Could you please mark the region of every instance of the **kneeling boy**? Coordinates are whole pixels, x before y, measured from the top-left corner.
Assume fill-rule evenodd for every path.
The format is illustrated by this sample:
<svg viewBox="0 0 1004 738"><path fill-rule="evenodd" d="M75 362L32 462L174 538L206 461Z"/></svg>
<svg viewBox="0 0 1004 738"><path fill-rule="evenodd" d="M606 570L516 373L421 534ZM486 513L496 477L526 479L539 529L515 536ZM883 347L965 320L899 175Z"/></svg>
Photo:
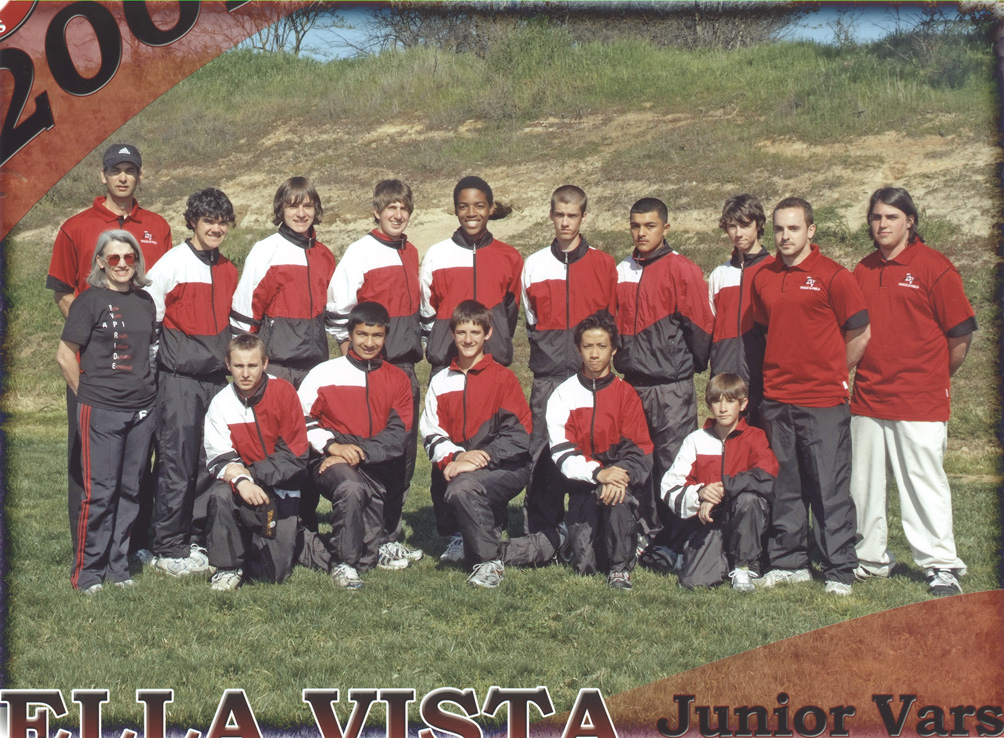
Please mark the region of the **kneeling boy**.
<svg viewBox="0 0 1004 738"><path fill-rule="evenodd" d="M320 364L309 372L298 389L310 444L321 457L310 464L310 478L316 495L307 506L316 508L317 490L332 502L332 552L339 565L332 573L337 584L351 590L364 586L358 575L376 565L385 569L404 569L410 562L385 545L384 508L388 492L399 486L405 462L405 445L414 421L409 375L382 357L390 321L388 310L377 302L361 302L351 309L347 322L350 345L344 356Z"/></svg>
<svg viewBox="0 0 1004 738"><path fill-rule="evenodd" d="M678 580L684 587L713 586L723 581L727 571L734 589L744 592L754 591L752 579L757 577L769 507L778 470L778 464L763 431L747 424L741 415L748 405L748 385L738 376L730 372L712 377L706 388L705 401L712 414L703 427L686 437L674 462L663 478L660 490L667 504L677 516L685 520L682 565Z"/></svg>
<svg viewBox="0 0 1004 738"><path fill-rule="evenodd" d="M445 536L461 532L465 560L474 570L468 580L474 587L497 588L503 575L502 532L506 519L508 502L522 490L529 478L531 420L529 408L516 375L485 353L485 345L492 335L491 316L486 306L474 300L464 300L455 308L450 322L457 353L449 367L436 374L430 381L420 428L423 442L433 465L431 491L438 531Z"/></svg>
<svg viewBox="0 0 1004 738"><path fill-rule="evenodd" d="M308 454L307 433L297 393L287 381L266 375L268 361L263 341L256 335L240 334L228 344L226 364L234 381L215 396L206 413L204 439L208 469L219 481L210 489L207 546L210 565L217 568L211 584L213 591L235 590L242 582L245 571L256 580L282 582L291 574L294 563L328 571L331 557L317 535L299 526L298 505Z"/></svg>
<svg viewBox="0 0 1004 738"><path fill-rule="evenodd" d="M569 536L571 564L578 574L608 571L608 585L618 589L631 589L630 573L635 561L638 496L648 482L652 467L653 448L641 402L635 389L611 373L611 361L617 349L618 331L612 318L601 312L583 319L575 328L574 339L583 362L580 372L559 385L548 401L546 417L551 457L560 474L554 481L570 496L566 518Z"/></svg>

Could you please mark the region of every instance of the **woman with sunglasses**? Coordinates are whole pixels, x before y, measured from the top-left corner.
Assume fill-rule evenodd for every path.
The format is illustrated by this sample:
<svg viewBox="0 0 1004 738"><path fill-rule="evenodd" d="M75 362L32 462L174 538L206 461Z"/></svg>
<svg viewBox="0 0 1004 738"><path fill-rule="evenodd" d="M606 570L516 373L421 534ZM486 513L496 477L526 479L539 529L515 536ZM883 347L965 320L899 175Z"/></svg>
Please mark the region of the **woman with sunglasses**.
<svg viewBox="0 0 1004 738"><path fill-rule="evenodd" d="M127 558L130 534L137 514L139 484L155 423L151 415L157 391L149 353L155 334L155 304L142 288L150 283L144 273L144 259L135 236L123 230L109 230L99 235L85 289L71 304L57 353L57 361L70 388L76 393L84 489L74 541L74 560L70 580L75 589L89 595L100 591L105 580L123 588L132 585Z"/></svg>

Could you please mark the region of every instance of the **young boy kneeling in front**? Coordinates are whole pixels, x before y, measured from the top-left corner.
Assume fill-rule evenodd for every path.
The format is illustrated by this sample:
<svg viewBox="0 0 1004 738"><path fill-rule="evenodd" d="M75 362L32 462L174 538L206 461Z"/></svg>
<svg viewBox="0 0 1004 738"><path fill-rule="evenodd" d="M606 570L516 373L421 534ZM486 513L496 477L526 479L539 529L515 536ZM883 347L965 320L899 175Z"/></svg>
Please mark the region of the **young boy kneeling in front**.
<svg viewBox="0 0 1004 738"><path fill-rule="evenodd" d="M763 431L748 424L741 416L748 404L748 387L737 374L723 373L712 378L706 387L705 400L712 414L703 427L687 436L673 464L661 482L661 494L673 512L687 522L679 581L684 587L713 586L730 576L733 589L744 592L754 591L753 579L759 576L758 569L778 465Z"/></svg>
<svg viewBox="0 0 1004 738"><path fill-rule="evenodd" d="M608 584L615 589L631 589L630 572L635 563L638 493L647 482L652 468L653 448L641 402L635 390L611 372L611 362L618 346L618 332L613 319L604 313L597 313L584 319L575 328L574 339L583 363L581 370L557 387L548 401L546 417L551 457L560 474L555 480L569 496L568 511L565 518L569 535L571 564L579 575L608 571Z"/></svg>
<svg viewBox="0 0 1004 738"><path fill-rule="evenodd" d="M502 533L507 514L507 503L523 489L529 477L531 420L529 408L516 375L485 353L485 345L492 334L490 310L476 300L463 300L456 308L449 323L458 353L449 366L431 377L419 430L432 464L431 494L439 533L445 536L460 531L466 563L474 568L468 582L476 587L497 588L503 576Z"/></svg>

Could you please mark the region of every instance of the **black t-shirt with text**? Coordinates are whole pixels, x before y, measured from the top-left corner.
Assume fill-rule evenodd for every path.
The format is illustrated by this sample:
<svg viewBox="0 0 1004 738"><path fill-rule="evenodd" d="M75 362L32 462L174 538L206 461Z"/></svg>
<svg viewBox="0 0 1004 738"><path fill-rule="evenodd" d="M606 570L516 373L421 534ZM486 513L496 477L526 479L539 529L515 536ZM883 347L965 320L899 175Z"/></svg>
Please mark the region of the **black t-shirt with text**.
<svg viewBox="0 0 1004 738"><path fill-rule="evenodd" d="M90 288L72 301L61 339L80 346L81 377L77 395L78 401L106 410L135 411L147 409L154 404L156 388L150 360L150 346L154 339L155 321L155 306L153 300L144 290L133 290L124 293L102 288Z"/></svg>

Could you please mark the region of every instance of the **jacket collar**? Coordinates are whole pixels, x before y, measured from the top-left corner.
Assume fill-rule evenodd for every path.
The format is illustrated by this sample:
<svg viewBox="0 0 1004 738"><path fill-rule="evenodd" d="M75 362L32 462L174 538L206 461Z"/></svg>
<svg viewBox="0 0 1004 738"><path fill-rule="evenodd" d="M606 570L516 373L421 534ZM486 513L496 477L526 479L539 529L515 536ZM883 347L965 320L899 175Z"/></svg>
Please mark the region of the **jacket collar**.
<svg viewBox="0 0 1004 738"><path fill-rule="evenodd" d="M585 236L580 234L580 242L575 248L568 252L562 252L556 239L553 240L550 249L552 255L560 262L570 264L575 262L584 257L590 248Z"/></svg>
<svg viewBox="0 0 1004 738"><path fill-rule="evenodd" d="M596 379L589 378L580 370L576 375L580 384L586 389L590 391L599 391L604 389L610 385L614 380L616 376L612 371L603 377Z"/></svg>
<svg viewBox="0 0 1004 738"><path fill-rule="evenodd" d="M379 355L373 359L369 360L365 360L358 356L351 347L345 355L351 365L364 372L370 372L378 370L383 362L383 356Z"/></svg>
<svg viewBox="0 0 1004 738"><path fill-rule="evenodd" d="M288 227L284 222L279 226L278 233L293 245L306 249L312 248L316 242L316 235L313 226L307 235L297 233Z"/></svg>
<svg viewBox="0 0 1004 738"><path fill-rule="evenodd" d="M216 265L219 261L220 255L219 249L205 250L198 250L193 244L190 238L185 240L185 242L195 257L204 263L210 266Z"/></svg>
<svg viewBox="0 0 1004 738"><path fill-rule="evenodd" d="M770 256L770 253L765 247L760 252L753 254L748 253L743 254L736 249L733 250L730 262L733 267L740 268L740 267L747 268L756 264Z"/></svg>
<svg viewBox="0 0 1004 738"><path fill-rule="evenodd" d="M407 243L407 234L402 234L400 238L391 238L375 227L370 233L371 236L379 242L384 245L399 251L404 249Z"/></svg>
<svg viewBox="0 0 1004 738"><path fill-rule="evenodd" d="M452 237L453 242L464 248L475 250L488 246L494 239L493 235L487 230L478 238L476 242L470 242L462 229L458 228L454 233Z"/></svg>
<svg viewBox="0 0 1004 738"><path fill-rule="evenodd" d="M249 397L243 397L232 382L230 385L235 395L244 407L252 408L260 402L265 393L269 378L268 374L263 374L262 379L259 385Z"/></svg>
<svg viewBox="0 0 1004 738"><path fill-rule="evenodd" d="M662 244L658 247L648 256L643 256L638 253L636 248L632 255L634 259L640 266L644 267L656 261L669 254L674 253L672 248L664 239Z"/></svg>
<svg viewBox="0 0 1004 738"><path fill-rule="evenodd" d="M474 366L468 370L468 374L479 374L484 371L492 365L496 363L491 354L486 352L481 360ZM452 371L462 372L459 366L459 357L454 357L451 361L449 369Z"/></svg>
<svg viewBox="0 0 1004 738"><path fill-rule="evenodd" d="M730 433L726 438L733 438L739 436L749 428L746 418L740 417L735 428ZM714 430L716 423L714 418L707 418L702 429L717 438L717 435Z"/></svg>

